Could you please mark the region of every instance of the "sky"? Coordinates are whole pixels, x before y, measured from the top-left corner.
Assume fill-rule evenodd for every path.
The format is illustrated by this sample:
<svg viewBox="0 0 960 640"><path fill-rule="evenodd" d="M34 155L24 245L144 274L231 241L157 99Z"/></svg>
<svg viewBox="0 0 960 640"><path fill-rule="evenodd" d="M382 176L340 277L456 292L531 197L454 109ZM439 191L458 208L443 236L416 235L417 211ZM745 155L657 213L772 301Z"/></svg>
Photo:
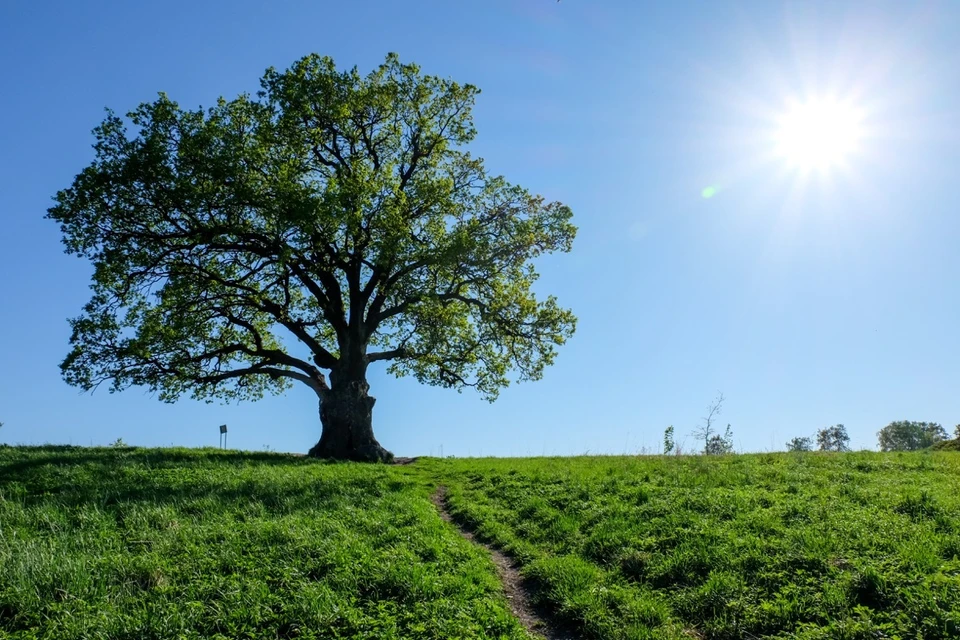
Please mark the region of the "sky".
<svg viewBox="0 0 960 640"><path fill-rule="evenodd" d="M578 330L541 381L511 386L496 401L389 377L379 364L370 367L375 432L382 445L399 455L509 456L656 453L670 424L685 451L696 447L691 434L719 392L726 398L718 423L731 426L737 451L782 450L787 440L836 423L846 424L854 448L876 448L876 431L900 418L960 424L960 60L960 4L953 2L668 2L553 0L282 2L174 0L156 3L5 0L0 6L0 59L5 77L0 106L0 394L0 443L218 446L218 424L228 424L230 448L304 452L320 437L316 398L306 387L249 404L163 403L144 389L86 394L63 383L58 366L68 350L68 322L89 298L90 264L63 253L58 226L44 217L54 195L93 159L91 131L108 107L123 113L161 92L192 108L255 90L266 67L284 68L312 51L369 72L391 51L430 73L477 85L476 139L470 148L493 173L571 207L579 233L572 252L539 261L538 292L554 294L579 316Z"/></svg>

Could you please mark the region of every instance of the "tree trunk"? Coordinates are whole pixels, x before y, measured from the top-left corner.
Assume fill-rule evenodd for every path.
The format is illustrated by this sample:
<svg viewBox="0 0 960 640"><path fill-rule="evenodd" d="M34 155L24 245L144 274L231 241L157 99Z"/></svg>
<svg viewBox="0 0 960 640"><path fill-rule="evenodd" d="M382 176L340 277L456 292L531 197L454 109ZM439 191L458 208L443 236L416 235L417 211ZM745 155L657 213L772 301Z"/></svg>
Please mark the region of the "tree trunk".
<svg viewBox="0 0 960 640"><path fill-rule="evenodd" d="M364 379L344 380L339 376L331 375L331 389L321 391L320 408L320 418L322 426L321 439L307 454L312 457L371 462L390 462L393 458L393 454L383 448L374 437L372 426L372 409L376 399L368 395L369 386Z"/></svg>

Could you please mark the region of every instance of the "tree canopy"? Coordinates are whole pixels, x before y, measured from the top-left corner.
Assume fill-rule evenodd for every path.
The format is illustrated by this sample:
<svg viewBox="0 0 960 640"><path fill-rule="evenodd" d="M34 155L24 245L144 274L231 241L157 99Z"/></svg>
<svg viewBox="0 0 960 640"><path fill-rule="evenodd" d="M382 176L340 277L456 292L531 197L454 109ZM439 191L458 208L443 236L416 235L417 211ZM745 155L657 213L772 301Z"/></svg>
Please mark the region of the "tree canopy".
<svg viewBox="0 0 960 640"><path fill-rule="evenodd" d="M910 451L924 449L948 438L946 430L939 423L925 422L918 422L902 420L892 422L878 432L878 440L881 451Z"/></svg>
<svg viewBox="0 0 960 640"><path fill-rule="evenodd" d="M327 444L314 454L382 460L387 455L367 430L373 399L367 395L366 372L369 363L386 362L391 373L452 389L474 388L491 401L512 379L538 380L575 327L575 317L551 296L540 299L531 291L537 276L532 260L546 253L570 251L575 232L570 209L487 173L483 162L464 149L476 134L471 113L478 88L425 74L391 54L382 65L364 77L355 69L339 71L331 59L311 54L284 71L268 69L257 94L219 100L211 109L186 110L164 94L121 117L111 112L95 130L95 158L57 198L48 216L60 223L66 250L93 262L92 297L72 324L72 349L61 365L66 381L88 390L108 381L114 391L141 384L169 402L187 394L200 399L252 400L302 382L318 393Z"/></svg>
<svg viewBox="0 0 960 640"><path fill-rule="evenodd" d="M850 438L844 425L838 424L818 430L817 435L817 441L818 449L822 451L826 451L845 452L850 450L849 444Z"/></svg>

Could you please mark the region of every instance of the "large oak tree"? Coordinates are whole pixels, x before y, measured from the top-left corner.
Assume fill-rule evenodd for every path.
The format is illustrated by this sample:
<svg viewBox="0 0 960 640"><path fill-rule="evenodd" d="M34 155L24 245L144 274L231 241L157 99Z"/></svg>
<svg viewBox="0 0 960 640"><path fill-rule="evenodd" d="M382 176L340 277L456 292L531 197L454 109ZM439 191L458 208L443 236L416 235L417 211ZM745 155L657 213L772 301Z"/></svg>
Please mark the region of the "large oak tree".
<svg viewBox="0 0 960 640"><path fill-rule="evenodd" d="M310 455L361 460L390 459L374 437L367 371L370 363L386 362L391 373L448 388L474 387L491 401L512 378L537 380L574 329L575 317L552 297L538 300L531 289L537 275L530 261L541 254L570 250L575 233L570 209L489 174L463 147L476 136L471 113L478 88L431 76L391 55L370 75L338 70L331 59L311 54L284 71L267 70L257 96L243 95L205 110L186 110L163 94L121 118L111 113L95 130L95 158L57 198L48 216L60 223L66 249L93 262L92 298L72 324L71 351L61 365L66 381L88 391L109 380L113 391L141 384L170 402L185 394L204 399L254 399L301 382L318 394L322 432Z"/></svg>

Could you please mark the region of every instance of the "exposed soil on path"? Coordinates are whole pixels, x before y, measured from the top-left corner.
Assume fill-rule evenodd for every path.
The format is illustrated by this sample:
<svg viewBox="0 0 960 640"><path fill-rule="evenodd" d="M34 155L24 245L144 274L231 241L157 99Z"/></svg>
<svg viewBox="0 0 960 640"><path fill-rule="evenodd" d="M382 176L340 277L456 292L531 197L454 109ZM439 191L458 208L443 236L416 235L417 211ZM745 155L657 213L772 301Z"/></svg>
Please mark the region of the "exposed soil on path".
<svg viewBox="0 0 960 640"><path fill-rule="evenodd" d="M575 640L575 636L557 631L550 621L538 614L532 603L531 594L526 587L515 562L499 550L478 540L474 533L460 526L453 518L449 511L446 498L446 487L440 486L431 497L443 520L453 524L465 539L484 548L490 555L495 565L507 599L513 614L530 633L546 640Z"/></svg>

